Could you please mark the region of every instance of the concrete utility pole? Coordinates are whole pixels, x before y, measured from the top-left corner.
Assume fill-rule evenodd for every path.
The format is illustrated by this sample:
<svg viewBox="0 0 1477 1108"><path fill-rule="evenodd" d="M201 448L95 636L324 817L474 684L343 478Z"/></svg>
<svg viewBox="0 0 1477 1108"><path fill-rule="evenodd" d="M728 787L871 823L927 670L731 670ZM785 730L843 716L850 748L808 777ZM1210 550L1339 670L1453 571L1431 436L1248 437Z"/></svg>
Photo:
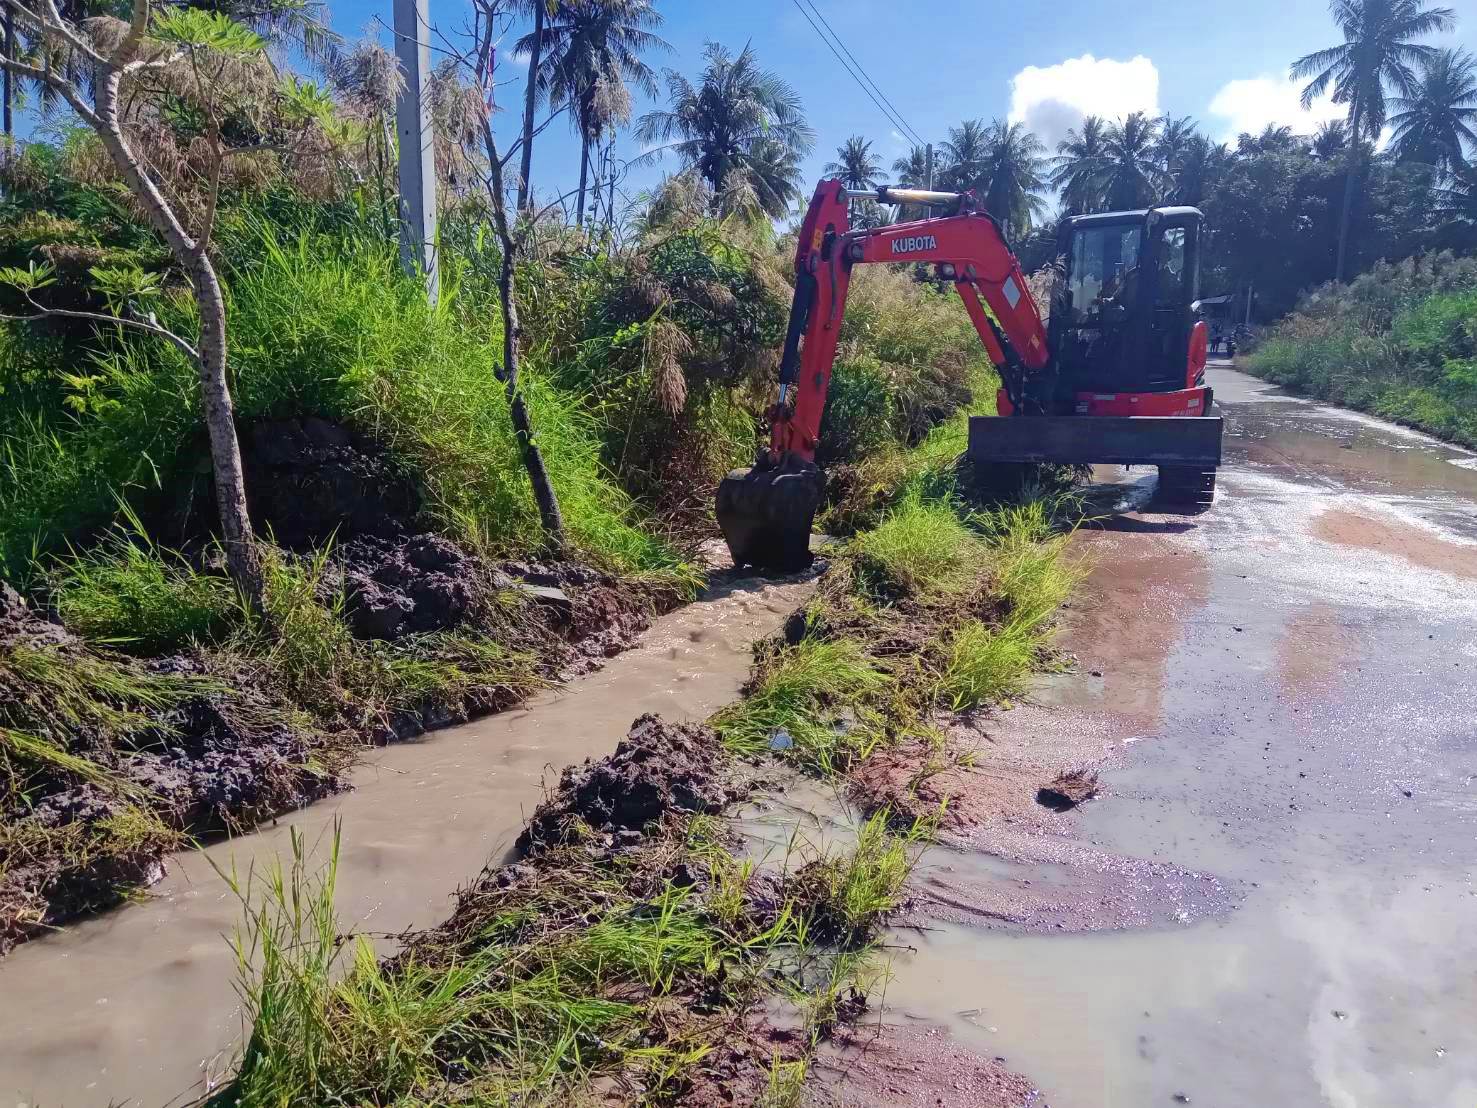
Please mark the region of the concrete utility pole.
<svg viewBox="0 0 1477 1108"><path fill-rule="evenodd" d="M434 306L440 293L436 246L437 230L436 181L430 83L431 71L429 44L430 32L427 0L394 0L394 25L396 53L404 78L404 88L397 100L396 126L399 149L400 235L400 255L407 272L424 276L428 298Z"/></svg>
<svg viewBox="0 0 1477 1108"><path fill-rule="evenodd" d="M929 142L926 146L926 182L925 186L926 190L931 191L934 189L934 157L933 144Z"/></svg>

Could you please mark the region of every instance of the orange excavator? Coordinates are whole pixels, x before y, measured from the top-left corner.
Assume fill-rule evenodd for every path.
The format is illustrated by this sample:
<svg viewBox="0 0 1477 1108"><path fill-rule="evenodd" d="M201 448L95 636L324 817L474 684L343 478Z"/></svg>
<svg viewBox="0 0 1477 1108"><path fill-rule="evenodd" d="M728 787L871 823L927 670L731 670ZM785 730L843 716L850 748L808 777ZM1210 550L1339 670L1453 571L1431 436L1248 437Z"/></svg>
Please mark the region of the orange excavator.
<svg viewBox="0 0 1477 1108"><path fill-rule="evenodd" d="M808 565L811 525L824 496L825 478L814 459L853 266L870 263L931 264L934 279L954 285L1000 378L996 416L970 418L967 458L977 465L1033 463L1157 465L1161 500L1198 505L1210 504L1221 455L1222 419L1212 414L1212 391L1205 383L1207 325L1197 318L1201 213L1192 207L1165 207L1070 217L1061 221L1058 272L1047 326L998 221L970 194L887 187L851 191L837 180L820 182L800 228L795 257L795 287L780 367L778 397L766 414L771 440L753 468L731 472L719 485L716 513L735 564L783 570ZM867 229L849 229L849 202L860 197L930 211L928 218Z"/></svg>

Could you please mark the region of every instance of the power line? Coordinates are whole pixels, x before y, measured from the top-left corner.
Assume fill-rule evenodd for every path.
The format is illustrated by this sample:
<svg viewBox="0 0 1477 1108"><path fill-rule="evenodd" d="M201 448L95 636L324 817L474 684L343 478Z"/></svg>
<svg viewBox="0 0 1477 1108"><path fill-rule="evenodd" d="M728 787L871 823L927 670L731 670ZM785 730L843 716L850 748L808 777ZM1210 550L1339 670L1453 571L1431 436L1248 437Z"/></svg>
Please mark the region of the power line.
<svg viewBox="0 0 1477 1108"><path fill-rule="evenodd" d="M919 146L925 146L926 142L921 137L903 118L901 112L886 95L851 52L842 39L826 19L813 0L803 0L814 13L863 79L890 109L891 115L901 126L902 130Z"/></svg>
<svg viewBox="0 0 1477 1108"><path fill-rule="evenodd" d="M837 49L798 0L791 0L810 24L818 36L862 90L892 124L907 135L918 145L925 145L914 130L891 108L884 103L885 97L881 99L872 91ZM816 15L825 23L824 19L817 10ZM844 43L840 49L845 50Z"/></svg>

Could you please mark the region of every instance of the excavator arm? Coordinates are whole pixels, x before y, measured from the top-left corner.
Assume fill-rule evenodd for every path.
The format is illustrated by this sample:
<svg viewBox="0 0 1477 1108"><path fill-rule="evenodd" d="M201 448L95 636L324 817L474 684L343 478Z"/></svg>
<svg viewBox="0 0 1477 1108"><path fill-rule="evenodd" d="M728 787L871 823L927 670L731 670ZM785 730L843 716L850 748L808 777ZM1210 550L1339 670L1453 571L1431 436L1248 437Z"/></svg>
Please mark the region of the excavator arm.
<svg viewBox="0 0 1477 1108"><path fill-rule="evenodd" d="M847 190L839 181L827 180L818 185L799 233L795 258L796 286L781 364L779 398L769 414L771 426L770 462L780 466L788 455L813 464L853 265L870 263L931 263L942 280L952 280L990 358L1005 379L1045 368L1048 361L1047 334L1018 263L993 216L975 206L972 195L885 188L860 193ZM849 200L862 195L889 204L929 205L949 209L950 215L852 232L848 219Z"/></svg>
<svg viewBox="0 0 1477 1108"><path fill-rule="evenodd" d="M771 442L752 469L733 472L720 484L716 514L736 563L791 569L808 563L809 529L824 492L824 478L814 461L853 265L872 263L931 263L940 279L953 281L986 350L1005 381L1020 380L1026 372L1042 370L1049 360L1046 332L1020 267L995 219L975 204L972 195L887 188L855 193L834 179L819 183L798 233L795 257L795 287L780 367L778 396L768 412ZM849 229L849 201L861 197L944 210L946 215L871 229Z"/></svg>

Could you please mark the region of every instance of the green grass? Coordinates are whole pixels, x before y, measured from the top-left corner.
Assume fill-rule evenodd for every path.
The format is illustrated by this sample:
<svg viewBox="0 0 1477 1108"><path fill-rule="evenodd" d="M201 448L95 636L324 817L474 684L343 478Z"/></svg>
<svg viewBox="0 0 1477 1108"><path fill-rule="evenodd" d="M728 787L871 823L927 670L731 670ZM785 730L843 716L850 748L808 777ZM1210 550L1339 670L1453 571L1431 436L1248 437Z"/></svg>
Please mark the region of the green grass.
<svg viewBox="0 0 1477 1108"><path fill-rule="evenodd" d="M850 547L866 585L874 591L914 596L948 596L969 589L980 575L988 552L947 502L926 500L914 493L905 496L884 518L877 527L858 536Z"/></svg>
<svg viewBox="0 0 1477 1108"><path fill-rule="evenodd" d="M956 710L967 709L1013 697L1019 694L1032 670L1038 644L1030 631L1014 623L994 628L979 620L971 620L942 636L943 671L939 684L940 695Z"/></svg>
<svg viewBox="0 0 1477 1108"><path fill-rule="evenodd" d="M126 530L115 530L94 546L61 559L49 575L54 607L69 630L97 644L116 646L148 657L217 639L236 622L241 613L240 597L226 578L197 569L179 554L160 548L137 526Z"/></svg>
<svg viewBox="0 0 1477 1108"><path fill-rule="evenodd" d="M808 638L793 647L773 648L759 661L747 697L714 715L712 722L731 751L755 756L776 750L801 765L828 775L870 752L880 736L867 702L887 688L888 678L874 666L861 643L845 638L830 641ZM776 746L782 732L790 737L790 745Z"/></svg>

